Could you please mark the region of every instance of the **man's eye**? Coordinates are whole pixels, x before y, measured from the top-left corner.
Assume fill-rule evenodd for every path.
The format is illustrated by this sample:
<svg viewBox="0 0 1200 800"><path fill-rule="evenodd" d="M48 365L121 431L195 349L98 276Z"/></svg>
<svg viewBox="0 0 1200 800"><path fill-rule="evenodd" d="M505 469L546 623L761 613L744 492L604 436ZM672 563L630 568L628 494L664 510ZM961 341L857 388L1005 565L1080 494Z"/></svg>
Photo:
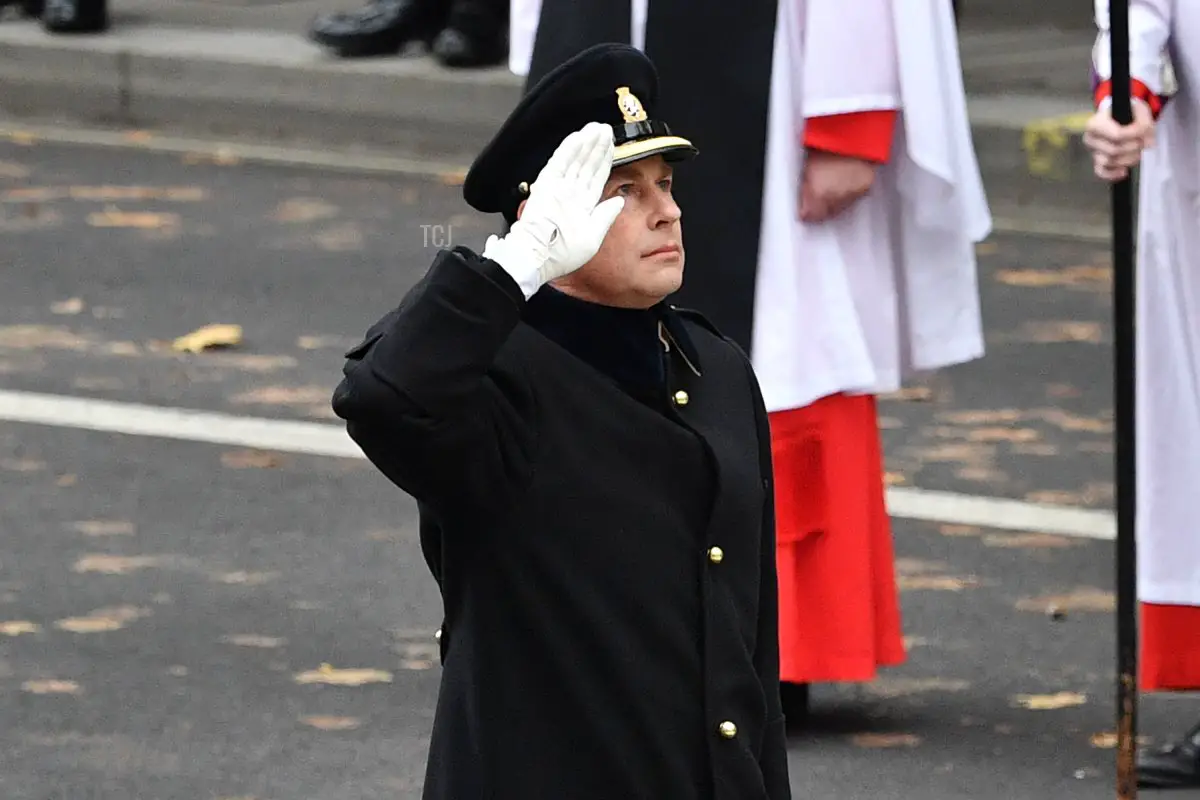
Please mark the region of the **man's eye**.
<svg viewBox="0 0 1200 800"><path fill-rule="evenodd" d="M631 183L626 183L628 184L623 184L617 187L617 193L624 195L631 193L635 189L635 185Z"/></svg>
<svg viewBox="0 0 1200 800"><path fill-rule="evenodd" d="M672 179L665 179L659 182L659 186L662 190L666 191L670 191L672 187Z"/></svg>

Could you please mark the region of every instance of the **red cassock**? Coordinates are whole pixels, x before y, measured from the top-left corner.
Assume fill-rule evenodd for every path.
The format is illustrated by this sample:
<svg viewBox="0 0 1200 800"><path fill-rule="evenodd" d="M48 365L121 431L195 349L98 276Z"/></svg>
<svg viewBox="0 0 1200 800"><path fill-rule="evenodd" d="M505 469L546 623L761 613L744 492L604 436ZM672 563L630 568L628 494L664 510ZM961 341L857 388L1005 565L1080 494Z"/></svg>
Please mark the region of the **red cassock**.
<svg viewBox="0 0 1200 800"><path fill-rule="evenodd" d="M770 414L776 494L781 670L781 681L792 683L870 681L879 667L901 664L905 657L890 524L885 505L882 455L875 397L867 395L834 394L801 408ZM818 117L806 121L805 147L886 163L890 154L896 111L877 111Z"/></svg>

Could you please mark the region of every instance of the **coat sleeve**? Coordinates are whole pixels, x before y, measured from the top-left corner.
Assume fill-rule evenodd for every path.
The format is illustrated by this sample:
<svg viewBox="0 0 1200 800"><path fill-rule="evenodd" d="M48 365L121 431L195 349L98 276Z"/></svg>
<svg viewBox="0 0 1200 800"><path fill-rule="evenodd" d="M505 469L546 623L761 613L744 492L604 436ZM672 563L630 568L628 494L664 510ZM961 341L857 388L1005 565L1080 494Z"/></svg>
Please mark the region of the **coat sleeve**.
<svg viewBox="0 0 1200 800"><path fill-rule="evenodd" d="M769 800L791 800L791 793L787 759L785 722L780 694L778 588L773 476L769 420L758 383L747 359L746 363L754 398L759 455L764 494L760 547L761 551L759 613L754 660L767 701L768 720L759 760Z"/></svg>
<svg viewBox="0 0 1200 800"><path fill-rule="evenodd" d="M1170 64L1168 56L1168 45L1171 33L1173 0L1129 0L1130 70L1133 96L1146 102L1156 116L1161 112L1170 89ZM1093 100L1098 107L1112 95L1111 77L1110 0L1095 0L1095 18L1098 34L1093 50L1092 67Z"/></svg>
<svg viewBox="0 0 1200 800"><path fill-rule="evenodd" d="M525 300L516 282L497 264L462 247L440 253L425 277L406 295L399 307L372 326L363 342L348 352L342 379L333 396L333 411L346 421L349 434L388 479L420 501L439 511L460 509L467 500L474 509L497 510L530 475L535 440L534 401L528 381L492 369L493 362L520 320Z"/></svg>

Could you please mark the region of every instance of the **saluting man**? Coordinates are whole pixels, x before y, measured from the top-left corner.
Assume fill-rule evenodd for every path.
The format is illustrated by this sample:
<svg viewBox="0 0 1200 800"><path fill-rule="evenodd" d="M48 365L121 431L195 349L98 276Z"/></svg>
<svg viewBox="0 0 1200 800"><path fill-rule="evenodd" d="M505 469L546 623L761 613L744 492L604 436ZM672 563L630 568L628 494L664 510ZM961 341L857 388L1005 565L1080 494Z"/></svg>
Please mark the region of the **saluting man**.
<svg viewBox="0 0 1200 800"><path fill-rule="evenodd" d="M652 62L633 47L611 43L587 50L546 75L524 98L467 174L463 195L474 209L503 215L512 228L503 238L490 237L480 254L461 246L439 253L426 276L351 350L332 404L369 459L420 504L423 551L443 595L442 674L423 797L429 800L508 799L785 800L790 797L778 679L777 601L770 443L766 412L748 358L702 317L663 303L684 279L681 210L673 196L673 166L697 151L657 117L658 81Z"/></svg>
<svg viewBox="0 0 1200 800"><path fill-rule="evenodd" d="M875 396L898 389L912 375L974 360L984 352L974 244L989 234L991 221L970 135L951 0L795 0L741 4L731 25L727 0L512 0L510 67L533 83L557 63L599 39L631 42L653 58L662 79L662 114L683 127L706 155L680 179L676 195L688 212L692 256L688 280L672 301L699 309L750 353L771 415L777 496L781 663L785 707L793 719L804 713L810 683L873 680L879 668L899 664L905 658Z"/></svg>

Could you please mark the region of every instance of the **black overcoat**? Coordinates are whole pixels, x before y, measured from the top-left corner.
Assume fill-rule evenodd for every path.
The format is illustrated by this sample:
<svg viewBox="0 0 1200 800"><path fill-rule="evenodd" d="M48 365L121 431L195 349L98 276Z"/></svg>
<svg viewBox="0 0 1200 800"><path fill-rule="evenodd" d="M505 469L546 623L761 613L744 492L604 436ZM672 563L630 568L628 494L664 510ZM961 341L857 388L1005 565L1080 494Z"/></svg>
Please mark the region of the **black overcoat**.
<svg viewBox="0 0 1200 800"><path fill-rule="evenodd" d="M656 397L638 398L525 322L526 301L514 281L495 263L458 247L440 254L423 280L350 351L333 406L373 464L421 504L423 549L443 596L442 672L424 793L426 800L784 800L789 797L783 718L778 693L777 595L769 439L765 410L746 355L697 315L664 311L660 328L647 332L663 342L666 382Z"/></svg>

